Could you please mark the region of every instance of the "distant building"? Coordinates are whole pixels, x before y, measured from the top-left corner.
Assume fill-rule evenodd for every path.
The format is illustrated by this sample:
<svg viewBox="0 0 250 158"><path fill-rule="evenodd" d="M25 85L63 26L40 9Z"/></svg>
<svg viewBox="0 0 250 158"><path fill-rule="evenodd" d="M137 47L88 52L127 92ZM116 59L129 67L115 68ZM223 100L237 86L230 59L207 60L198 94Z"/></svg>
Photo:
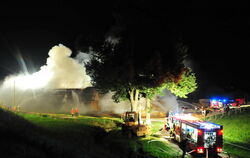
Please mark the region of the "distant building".
<svg viewBox="0 0 250 158"><path fill-rule="evenodd" d="M64 103L65 104L69 104L69 106L85 106L90 109L87 110L90 111L98 111L100 110L99 103L100 96L96 89L92 87L88 87L84 89L75 89L77 88L71 89L56 89L52 90L57 98L61 98Z"/></svg>
<svg viewBox="0 0 250 158"><path fill-rule="evenodd" d="M210 106L210 99L199 99L199 103L201 106L208 107Z"/></svg>

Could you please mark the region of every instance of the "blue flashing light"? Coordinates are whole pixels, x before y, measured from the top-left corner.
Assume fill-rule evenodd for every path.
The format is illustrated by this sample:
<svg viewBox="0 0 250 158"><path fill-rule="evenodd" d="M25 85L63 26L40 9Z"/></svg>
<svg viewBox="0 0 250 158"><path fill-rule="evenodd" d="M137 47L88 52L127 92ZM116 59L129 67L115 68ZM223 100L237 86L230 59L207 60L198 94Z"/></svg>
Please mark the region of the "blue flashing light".
<svg viewBox="0 0 250 158"><path fill-rule="evenodd" d="M213 98L211 99L213 103L214 102L218 100L217 99Z"/></svg>
<svg viewBox="0 0 250 158"><path fill-rule="evenodd" d="M212 100L212 103L215 104L216 102L216 100Z"/></svg>
<svg viewBox="0 0 250 158"><path fill-rule="evenodd" d="M209 122L201 122L200 124L200 128L209 130L212 129L220 129L220 125Z"/></svg>
<svg viewBox="0 0 250 158"><path fill-rule="evenodd" d="M218 101L220 102L224 102L224 103L228 101L228 99L226 98L222 98L216 99L218 98L211 98L213 99L209 99L214 103Z"/></svg>

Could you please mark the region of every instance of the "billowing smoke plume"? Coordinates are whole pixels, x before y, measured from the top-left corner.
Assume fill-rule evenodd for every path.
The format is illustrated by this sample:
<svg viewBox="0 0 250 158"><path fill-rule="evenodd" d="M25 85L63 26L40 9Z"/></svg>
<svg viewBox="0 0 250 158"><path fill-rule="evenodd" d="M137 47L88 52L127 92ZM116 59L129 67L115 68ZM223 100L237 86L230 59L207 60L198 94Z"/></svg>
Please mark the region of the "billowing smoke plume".
<svg viewBox="0 0 250 158"><path fill-rule="evenodd" d="M108 92L110 93L105 94L100 100L99 106L100 104L101 111L106 112L117 113L119 113L117 114L122 113L126 111L129 111L130 109L130 103L127 101L123 101L119 103L115 103L112 99L113 92L112 94L112 92Z"/></svg>
<svg viewBox="0 0 250 158"><path fill-rule="evenodd" d="M55 46L48 52L49 56L47 59L47 64L41 67L39 71L32 74L28 74L27 71L17 75L13 75L6 77L1 87L9 88L15 86L16 89L24 90L31 89L48 89L71 88L85 88L91 86L90 81L90 76L86 75L85 68L75 60L70 57L71 53L72 53L70 49L66 47L59 43L59 46Z"/></svg>
<svg viewBox="0 0 250 158"><path fill-rule="evenodd" d="M13 75L7 76L0 86L0 103L9 107L19 105L25 111L52 112L69 112L71 108L79 108L80 113L86 113L94 111L92 105L98 104L99 110L103 112L122 113L130 110L130 103L126 101L119 103L114 103L112 99L112 93L108 93L97 99L93 99L93 95L85 88L91 86L90 81L91 81L90 77L86 73L84 64L88 62L91 58L87 53L79 52L75 59L71 58L71 50L60 44L55 46L49 51L46 65L42 66L39 71L32 74L30 74L26 71L17 75ZM178 109L178 103L175 96L165 89L164 96L158 96L152 103L161 107L166 111ZM141 100L142 110L145 108L145 100Z"/></svg>
<svg viewBox="0 0 250 158"><path fill-rule="evenodd" d="M48 83L46 87L54 89L59 88L85 88L92 85L90 83L90 78L87 74L86 76L85 68L75 60L71 58L70 59L71 52L72 53L70 49L60 44L59 46L54 46L49 52L49 57L47 60L47 65L43 66L40 71L46 71L51 73L49 77Z"/></svg>
<svg viewBox="0 0 250 158"><path fill-rule="evenodd" d="M177 101L177 97L170 92L170 91L166 89L163 91L164 95L162 96L157 96L155 100L153 101L153 105L154 104L160 107L165 111L167 112L168 111L178 111L179 107L178 107L179 105Z"/></svg>
<svg viewBox="0 0 250 158"><path fill-rule="evenodd" d="M0 89L0 104L9 107L20 106L22 111L49 112L69 112L71 108L79 108L80 113L84 113L93 112L93 107L90 106L96 101L99 102L100 110L104 112L108 112L121 113L130 109L130 104L126 102L118 103L119 104L113 102L111 92L99 98L99 101L94 99L92 92L88 92L85 88L91 86L90 81L91 81L90 77L86 73L84 65L86 63L91 59L89 55L80 51L74 60L71 56L71 50L61 44L55 46L49 51L46 65L42 66L39 71L29 75L26 68L21 74L7 76L1 84ZM23 63L24 67L26 67L24 60Z"/></svg>
<svg viewBox="0 0 250 158"><path fill-rule="evenodd" d="M30 109L38 108L41 109L52 108L59 109L52 106L56 104L58 105L62 99L58 98L58 95L52 95L55 93L54 89L64 89L73 88L82 89L91 86L90 82L90 78L85 71L85 67L76 60L70 57L72 53L70 49L61 44L57 45L59 46L55 46L49 51L46 65L42 66L39 71L32 74L30 74L26 71L21 73L17 75L11 75L6 77L2 83L0 89L0 104L9 106L18 105Z"/></svg>

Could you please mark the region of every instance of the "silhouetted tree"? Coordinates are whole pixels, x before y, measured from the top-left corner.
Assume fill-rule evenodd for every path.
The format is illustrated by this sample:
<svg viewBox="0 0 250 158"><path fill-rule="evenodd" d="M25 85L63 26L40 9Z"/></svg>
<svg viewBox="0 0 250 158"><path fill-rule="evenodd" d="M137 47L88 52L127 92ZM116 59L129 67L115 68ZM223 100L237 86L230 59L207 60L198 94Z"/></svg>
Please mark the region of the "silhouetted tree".
<svg viewBox="0 0 250 158"><path fill-rule="evenodd" d="M123 7L115 14L116 24L104 35L99 34L95 36L91 35L86 38L83 49L91 54L91 58L90 62L86 63L86 67L87 73L91 76L93 84L100 92L105 93L109 91L114 92L113 99L117 102L124 100L130 100L131 104L131 111L137 111L138 102L140 95L150 100L155 95L160 92L162 88L166 88L167 83L176 84L179 88L182 80L183 68L184 68L183 61L185 59L187 51L187 47L182 43L168 27L167 22L159 18L151 16L150 12L137 10L136 6L131 6L129 10L124 11Z"/></svg>

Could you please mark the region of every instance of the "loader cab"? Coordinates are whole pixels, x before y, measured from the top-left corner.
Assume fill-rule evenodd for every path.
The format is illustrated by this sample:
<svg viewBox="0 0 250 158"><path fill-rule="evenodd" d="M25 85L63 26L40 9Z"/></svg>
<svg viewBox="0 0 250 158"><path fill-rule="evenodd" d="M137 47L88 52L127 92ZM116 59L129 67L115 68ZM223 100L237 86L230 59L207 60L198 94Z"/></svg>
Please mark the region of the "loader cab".
<svg viewBox="0 0 250 158"><path fill-rule="evenodd" d="M125 123L125 124L130 125L134 125L138 124L138 114L135 112L126 112L123 119Z"/></svg>

